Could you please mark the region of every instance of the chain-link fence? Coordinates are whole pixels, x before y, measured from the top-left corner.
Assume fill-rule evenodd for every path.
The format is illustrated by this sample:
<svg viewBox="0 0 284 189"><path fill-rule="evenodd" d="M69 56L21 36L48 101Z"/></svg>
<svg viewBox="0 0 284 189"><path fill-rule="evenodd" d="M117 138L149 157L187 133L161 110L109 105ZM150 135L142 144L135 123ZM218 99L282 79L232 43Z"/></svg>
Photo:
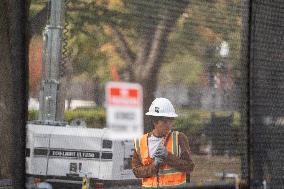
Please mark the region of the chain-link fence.
<svg viewBox="0 0 284 189"><path fill-rule="evenodd" d="M250 107L251 129L250 131L251 143L252 182L262 182L264 179L268 184L268 188L282 188L284 183L284 172L283 149L284 140L283 129L283 68L283 51L284 47L283 34L284 34L283 25L284 7L282 1L253 1L252 6L251 39L250 43L251 47L250 56L251 90Z"/></svg>
<svg viewBox="0 0 284 189"><path fill-rule="evenodd" d="M68 24L64 26L64 67L69 70L60 75L66 85L64 95L70 106L75 99L96 106L81 107L80 111L68 110L67 118L76 117L86 121L87 127L105 128L104 95L102 91L106 82L113 80L139 83L143 86L144 108L146 112L155 97L166 97L172 102L179 116L173 122L174 129L184 133L188 138L195 167L194 171L188 176L186 187L195 188L238 188L279 189L284 185L284 110L283 96L284 92L284 4L282 0L269 1L265 0L210 0L155 0L151 1L143 0L102 0L92 1L82 0L72 1L65 1L67 5L65 18ZM38 24L37 28L48 19L48 11L51 5L46 1L32 1L30 9L31 35L29 56L30 74L30 98L39 98L40 77L36 77L40 68L42 37L32 27ZM106 180L96 180L91 181L91 187L98 186L117 188L120 184L111 184ZM130 164L124 153L116 155L124 158L120 171L124 168L131 172ZM84 169L84 164L76 162L80 158L74 155L73 167L80 164L80 169ZM152 129L145 117L145 132ZM41 151L40 157L49 156L48 151ZM93 161L101 161L99 151ZM114 175L119 169L110 171L105 175ZM107 161L113 158L114 152L102 161ZM136 185L127 185L128 188L141 187ZM45 175L52 179L57 175ZM72 170L76 176L77 167ZM102 170L109 171L107 167L101 168ZM37 109L29 112L36 114ZM29 150L29 156L34 153Z"/></svg>

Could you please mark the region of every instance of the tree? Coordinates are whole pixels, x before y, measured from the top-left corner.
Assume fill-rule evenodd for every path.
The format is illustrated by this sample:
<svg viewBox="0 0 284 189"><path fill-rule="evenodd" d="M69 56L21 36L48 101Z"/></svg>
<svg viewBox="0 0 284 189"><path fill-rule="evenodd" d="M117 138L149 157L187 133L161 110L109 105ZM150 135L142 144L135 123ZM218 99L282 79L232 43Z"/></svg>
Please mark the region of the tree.
<svg viewBox="0 0 284 189"><path fill-rule="evenodd" d="M71 16L70 17L73 27L70 32L74 36L79 33L96 38L96 35L102 33L109 36L108 31L112 37L108 36L106 41L113 45L117 53L123 61L125 65L124 74L124 79L133 82L138 82L142 84L144 92L144 110L146 111L154 98L154 94L157 87L157 76L161 67L167 46L169 34L170 34L180 16L187 7L190 1L184 0L165 1L161 0L148 1L144 0L140 1L129 1L129 0L113 2L114 1L82 1L72 1L68 7ZM149 130L151 126L146 119L145 126L145 131ZM103 36L104 40L107 38Z"/></svg>
<svg viewBox="0 0 284 189"><path fill-rule="evenodd" d="M0 147L1 151L0 162L0 179L8 178L13 180L14 188L21 189L25 182L24 172L25 162L24 157L25 148L24 144L25 122L27 113L26 109L27 105L26 101L27 93L27 85L26 87L27 79L27 56L26 33L26 20L28 11L29 1L3 0L0 5L0 10L1 14L0 19L0 36L1 40L0 47L0 62L1 66L0 73L0 134Z"/></svg>
<svg viewBox="0 0 284 189"><path fill-rule="evenodd" d="M109 24L112 29L113 33L116 38L116 46L120 55L126 63L129 81L142 83L143 88L144 100L144 111L146 111L154 98L154 94L157 87L157 77L160 70L167 47L168 42L168 38L177 21L190 2L186 0L164 1L159 0L151 1L145 1L124 1L125 8L128 8L133 19L131 23L135 31L133 39L136 41L136 45L132 49L129 44L126 35L122 28L114 23ZM145 132L149 131L151 128L149 121L145 118Z"/></svg>
<svg viewBox="0 0 284 189"><path fill-rule="evenodd" d="M182 66L187 66L186 62L188 58L197 62L201 62L211 76L216 70L214 65L219 61L216 51L216 47L224 40L230 44L231 65L239 62L239 55L240 45L238 41L238 35L240 32L239 25L239 0L227 2L223 1L206 1L202 2L195 0L190 2L186 0L165 1L159 0L150 1L124 0L113 1L107 0L100 0L94 1L86 0L72 1L67 6L67 12L70 35L69 46L79 50L72 64L74 73L79 74L85 73L89 75L94 81L102 83L110 79L112 65L116 64L122 79L127 81L138 82L142 84L144 91L144 110L146 111L154 97L154 94L157 87L157 80L160 70L165 64L172 62L174 65L177 58L183 60ZM183 81L186 83L195 83L198 74L187 77ZM194 68L200 73L201 65ZM148 127L148 121L144 124ZM104 74L100 71L104 69ZM41 12L46 9L43 7Z"/></svg>

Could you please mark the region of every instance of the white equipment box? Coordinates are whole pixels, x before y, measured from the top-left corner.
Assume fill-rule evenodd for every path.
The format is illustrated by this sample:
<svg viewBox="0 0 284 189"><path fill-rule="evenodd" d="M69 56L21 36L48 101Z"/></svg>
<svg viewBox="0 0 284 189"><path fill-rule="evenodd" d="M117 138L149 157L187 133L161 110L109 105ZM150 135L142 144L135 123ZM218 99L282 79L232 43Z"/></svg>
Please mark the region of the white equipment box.
<svg viewBox="0 0 284 189"><path fill-rule="evenodd" d="M98 129L64 126L39 125L31 123L27 125L26 161L26 174L34 176L40 176L52 178L64 178L68 179L76 177L81 178L87 173L90 178L101 180L131 180L136 179L131 169L131 156L133 152L133 145L132 141L113 140L104 136L107 136L108 129Z"/></svg>

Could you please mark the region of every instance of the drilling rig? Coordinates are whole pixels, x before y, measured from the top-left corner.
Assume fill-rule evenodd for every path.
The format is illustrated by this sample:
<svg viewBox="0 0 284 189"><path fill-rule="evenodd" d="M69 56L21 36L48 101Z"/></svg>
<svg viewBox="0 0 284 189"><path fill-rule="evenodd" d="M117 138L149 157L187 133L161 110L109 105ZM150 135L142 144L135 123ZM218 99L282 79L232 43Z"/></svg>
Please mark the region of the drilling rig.
<svg viewBox="0 0 284 189"><path fill-rule="evenodd" d="M40 97L39 120L44 123L55 124L59 124L63 121L64 108L62 108L60 101L60 76L59 72L61 60L62 39L63 21L63 0L51 0L50 24L46 26L43 35L43 40L42 63L42 77L41 84Z"/></svg>
<svg viewBox="0 0 284 189"><path fill-rule="evenodd" d="M130 164L133 147L132 141L123 140L125 141L114 140L107 136L108 128L98 129L86 128L79 124L68 124L64 119L65 100L60 97L61 93L60 72L60 65L62 62L62 55L64 8L66 2L63 0L50 0L50 22L45 28L43 35L42 66L42 78L41 82L39 114L38 120L31 121L27 124L26 147L26 169L27 181L26 188L31 189L39 189L46 188L51 189L59 183L63 184L60 188L69 188L68 185L75 185L79 186L85 183L82 181L87 178L89 186L100 186L116 183L137 183L138 181L132 172Z"/></svg>

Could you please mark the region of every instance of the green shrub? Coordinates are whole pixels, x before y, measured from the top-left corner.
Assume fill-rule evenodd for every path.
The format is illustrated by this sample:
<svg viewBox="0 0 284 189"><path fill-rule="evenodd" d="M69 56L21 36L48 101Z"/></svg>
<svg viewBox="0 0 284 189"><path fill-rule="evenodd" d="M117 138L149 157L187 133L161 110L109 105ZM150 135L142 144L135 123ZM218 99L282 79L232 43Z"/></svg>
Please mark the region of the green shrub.
<svg viewBox="0 0 284 189"><path fill-rule="evenodd" d="M30 121L38 119L38 110L29 110L28 113L28 121Z"/></svg>
<svg viewBox="0 0 284 189"><path fill-rule="evenodd" d="M102 108L91 108L93 109L87 108L82 109L68 110L64 112L64 121L67 121L69 124L72 120L76 119L80 119L84 120L89 128L104 128L106 125L106 114L104 109ZM36 110L29 110L28 115L28 121L37 120L38 118L38 111Z"/></svg>
<svg viewBox="0 0 284 189"><path fill-rule="evenodd" d="M176 118L174 122L174 126L176 130L181 131L188 135L197 135L197 136L201 134L206 124L210 122L211 117L211 113L209 111L192 109L180 109L178 111L179 117ZM97 107L95 108L77 108L79 109L65 111L64 116L64 121L70 122L75 119L81 119L85 121L88 127L93 128L104 128L106 125L106 113L103 107ZM38 118L38 110L29 110L28 115L28 121L35 120ZM234 128L238 128L240 125L240 114L236 112L234 113L233 126ZM215 112L216 116L227 116L229 112Z"/></svg>
<svg viewBox="0 0 284 189"><path fill-rule="evenodd" d="M203 120L199 114L195 113L187 116L179 117L175 119L174 124L175 129L180 131L188 133L195 134L199 133L203 128Z"/></svg>
<svg viewBox="0 0 284 189"><path fill-rule="evenodd" d="M176 118L174 122L174 126L175 130L182 132L188 137L191 148L191 150L195 153L199 153L199 148L202 143L202 134L213 134L214 133L210 133L211 117L211 112L203 110L191 109L181 109L177 111L179 116L179 117ZM239 134L240 126L240 114L236 112L234 112L232 124L230 131L232 130L232 132L226 134L230 134L232 135L231 139L235 139L238 134ZM221 112L215 112L216 117L227 117L231 115L231 112L223 112L219 111ZM225 127L222 125L220 125L220 128ZM203 136L204 139L204 135Z"/></svg>
<svg viewBox="0 0 284 189"><path fill-rule="evenodd" d="M209 111L198 109L179 109L178 112L179 117L176 118L174 122L175 128L176 129L182 131L186 131L193 134L198 134L204 129L205 125L211 122L211 112ZM237 112L233 112L233 121L232 126L237 129L240 125L240 114ZM214 112L217 117L225 117L229 116L232 112L219 111L218 112Z"/></svg>
<svg viewBox="0 0 284 189"><path fill-rule="evenodd" d="M69 124L72 120L76 119L80 119L84 120L89 128L104 128L106 125L106 114L104 109L102 108L94 108L92 109L80 109L65 111L64 118L64 120L68 122Z"/></svg>

